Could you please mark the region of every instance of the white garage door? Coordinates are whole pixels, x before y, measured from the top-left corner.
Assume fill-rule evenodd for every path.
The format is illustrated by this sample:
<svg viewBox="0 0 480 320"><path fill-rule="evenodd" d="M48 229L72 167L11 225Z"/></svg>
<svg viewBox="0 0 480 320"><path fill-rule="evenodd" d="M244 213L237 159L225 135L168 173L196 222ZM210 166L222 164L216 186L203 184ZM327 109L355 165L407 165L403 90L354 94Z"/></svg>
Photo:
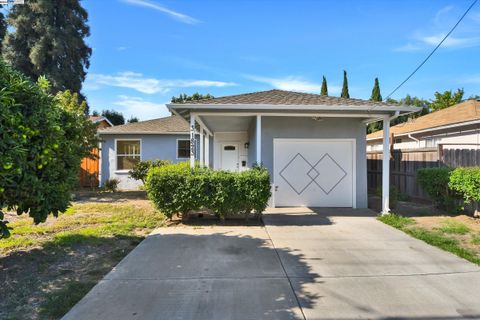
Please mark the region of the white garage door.
<svg viewBox="0 0 480 320"><path fill-rule="evenodd" d="M354 196L355 170L354 163L355 141L344 139L321 140L313 139L274 139L274 177L275 191L274 198L275 206L300 206L323 207L355 207Z"/></svg>

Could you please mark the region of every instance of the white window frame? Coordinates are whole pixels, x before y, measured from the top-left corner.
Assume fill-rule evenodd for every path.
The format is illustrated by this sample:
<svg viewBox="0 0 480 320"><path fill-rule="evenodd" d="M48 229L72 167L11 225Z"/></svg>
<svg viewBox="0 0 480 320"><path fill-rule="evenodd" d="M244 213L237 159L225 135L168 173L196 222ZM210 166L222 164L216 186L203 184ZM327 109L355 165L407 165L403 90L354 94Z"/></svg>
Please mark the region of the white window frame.
<svg viewBox="0 0 480 320"><path fill-rule="evenodd" d="M120 173L130 172L130 169L118 169L118 155L119 157L118 150L118 141L138 141L140 144L140 154L139 152L140 161L142 161L143 155L142 157L143 148L142 139L131 138L127 138L121 139L123 138L117 138L119 139L115 139L115 172ZM119 156L126 156L128 155L122 154Z"/></svg>
<svg viewBox="0 0 480 320"><path fill-rule="evenodd" d="M185 160L190 158L190 156L184 157L179 157L178 150L179 152L179 141L187 141L191 149L191 143L190 139L186 138L180 138L176 139L176 145L175 156L177 160ZM190 151L191 153L191 150Z"/></svg>

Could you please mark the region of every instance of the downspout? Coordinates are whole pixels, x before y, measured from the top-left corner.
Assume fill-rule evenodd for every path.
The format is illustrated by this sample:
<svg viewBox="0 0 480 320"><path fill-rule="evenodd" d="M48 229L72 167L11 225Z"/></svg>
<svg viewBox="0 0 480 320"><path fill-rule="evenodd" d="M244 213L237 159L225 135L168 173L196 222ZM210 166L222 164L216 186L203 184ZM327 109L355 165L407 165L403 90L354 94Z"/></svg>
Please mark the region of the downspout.
<svg viewBox="0 0 480 320"><path fill-rule="evenodd" d="M420 147L420 140L414 137L413 137L411 133L410 133L406 136L409 136L407 137L415 141L416 143L417 141L417 147Z"/></svg>

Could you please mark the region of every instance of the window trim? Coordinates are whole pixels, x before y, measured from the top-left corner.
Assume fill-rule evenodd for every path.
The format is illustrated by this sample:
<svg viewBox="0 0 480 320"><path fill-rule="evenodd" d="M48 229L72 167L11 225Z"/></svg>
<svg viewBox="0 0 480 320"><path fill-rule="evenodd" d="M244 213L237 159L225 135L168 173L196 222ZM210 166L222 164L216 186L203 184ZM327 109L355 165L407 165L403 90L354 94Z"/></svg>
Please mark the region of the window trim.
<svg viewBox="0 0 480 320"><path fill-rule="evenodd" d="M127 173L132 169L118 169L118 141L138 141L140 144L140 151L139 155L140 157L140 161L142 161L143 156L142 151L143 153L143 146L142 139L134 138L115 138L115 149L114 147L115 155L115 172L118 173Z"/></svg>
<svg viewBox="0 0 480 320"><path fill-rule="evenodd" d="M189 139L181 138L177 138L176 141L176 151L175 149L176 159L179 160L183 160L191 158L189 157L191 156L185 157L179 157L178 150L179 152L179 141L188 141L190 148L191 148L191 140ZM190 150L191 153L191 149Z"/></svg>

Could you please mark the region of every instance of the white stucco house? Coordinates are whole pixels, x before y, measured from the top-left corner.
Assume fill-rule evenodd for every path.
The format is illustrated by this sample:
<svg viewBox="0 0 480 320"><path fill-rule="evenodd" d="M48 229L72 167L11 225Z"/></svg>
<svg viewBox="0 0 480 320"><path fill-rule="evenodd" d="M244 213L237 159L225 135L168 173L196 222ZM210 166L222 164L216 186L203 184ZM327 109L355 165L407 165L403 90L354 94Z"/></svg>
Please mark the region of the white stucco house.
<svg viewBox="0 0 480 320"><path fill-rule="evenodd" d="M344 207L367 208L366 124L375 120L384 120L385 134L385 144L389 143L389 129L390 118L420 110L415 107L389 104L356 99L349 99L277 90L264 91L168 105L169 109L175 116L105 129L99 132L102 139L102 184L107 178L122 176L126 186L130 183L125 175L129 166L137 160L157 158L178 161L188 159L192 166L197 159L201 166L233 171L247 170L257 163L269 169L272 185L272 206ZM383 212L389 212L388 187L383 189ZM383 177L383 185L389 186L389 168L387 160Z"/></svg>
<svg viewBox="0 0 480 320"><path fill-rule="evenodd" d="M425 115L391 127L390 131L393 136L392 142L393 148L402 150L411 149L436 148L440 146L445 149L478 149L480 145L480 101L474 100L468 100L454 106ZM367 135L367 151L381 151L383 148L383 131L378 131Z"/></svg>

